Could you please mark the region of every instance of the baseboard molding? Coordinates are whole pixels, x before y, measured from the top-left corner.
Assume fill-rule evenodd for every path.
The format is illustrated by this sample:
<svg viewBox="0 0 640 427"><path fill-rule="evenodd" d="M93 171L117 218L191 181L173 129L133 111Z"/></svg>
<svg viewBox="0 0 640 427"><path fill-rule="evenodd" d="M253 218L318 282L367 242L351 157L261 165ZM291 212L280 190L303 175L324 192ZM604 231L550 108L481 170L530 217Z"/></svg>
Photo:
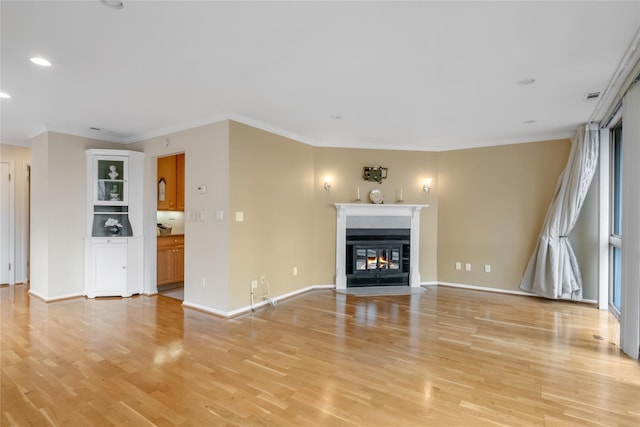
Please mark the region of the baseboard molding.
<svg viewBox="0 0 640 427"><path fill-rule="evenodd" d="M435 281L431 281L427 282L421 282L420 286L437 286L439 282Z"/></svg>
<svg viewBox="0 0 640 427"><path fill-rule="evenodd" d="M208 314L212 314L218 317L226 318L230 318L227 312L223 311L210 307L195 303L184 300L182 304L185 308L193 309L199 311L204 312Z"/></svg>
<svg viewBox="0 0 640 427"><path fill-rule="evenodd" d="M484 287L475 285L460 284L456 283L444 282L435 282L436 285L480 291L523 296L533 297L540 298L545 298L535 294L522 291L504 289ZM597 300L586 299L580 300L576 300L558 299L558 301L574 302L581 303L593 304L597 304Z"/></svg>
<svg viewBox="0 0 640 427"><path fill-rule="evenodd" d="M71 299L84 297L81 293L64 295L51 298L48 298L43 295L32 290L28 290L28 294L40 300L48 303L50 302L54 302Z"/></svg>
<svg viewBox="0 0 640 427"><path fill-rule="evenodd" d="M260 308L270 304L268 300L264 300L254 304L253 307L250 305L227 312L187 301L183 301L183 305L184 307L193 309L228 319L241 315ZM314 285L271 298L273 301L278 302L310 291L324 289L334 289L336 285Z"/></svg>

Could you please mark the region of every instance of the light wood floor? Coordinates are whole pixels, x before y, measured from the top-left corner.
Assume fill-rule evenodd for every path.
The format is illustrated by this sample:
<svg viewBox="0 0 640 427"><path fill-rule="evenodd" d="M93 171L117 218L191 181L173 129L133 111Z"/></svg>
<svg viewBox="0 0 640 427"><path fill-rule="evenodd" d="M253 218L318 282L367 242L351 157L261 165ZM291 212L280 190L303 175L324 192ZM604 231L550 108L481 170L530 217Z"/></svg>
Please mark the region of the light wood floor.
<svg viewBox="0 0 640 427"><path fill-rule="evenodd" d="M232 320L223 320L203 313L182 308L180 300L141 296L125 299L75 299L47 304L27 295L25 285L0 289L1 313L1 426L290 426L447 426L518 425L640 426L640 364L621 354L618 345L618 325L613 317L590 306L440 287L419 295L388 297L362 297L338 295L329 290L314 291Z"/></svg>

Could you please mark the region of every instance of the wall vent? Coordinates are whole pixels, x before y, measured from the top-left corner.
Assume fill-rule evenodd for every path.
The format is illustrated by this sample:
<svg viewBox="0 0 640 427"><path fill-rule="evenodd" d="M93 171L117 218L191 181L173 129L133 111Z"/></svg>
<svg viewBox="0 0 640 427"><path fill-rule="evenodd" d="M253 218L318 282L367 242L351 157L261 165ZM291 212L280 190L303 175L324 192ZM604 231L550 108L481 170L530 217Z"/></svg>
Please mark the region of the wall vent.
<svg viewBox="0 0 640 427"><path fill-rule="evenodd" d="M599 99L601 92L599 91L595 92L586 93L584 97L584 101L593 101Z"/></svg>

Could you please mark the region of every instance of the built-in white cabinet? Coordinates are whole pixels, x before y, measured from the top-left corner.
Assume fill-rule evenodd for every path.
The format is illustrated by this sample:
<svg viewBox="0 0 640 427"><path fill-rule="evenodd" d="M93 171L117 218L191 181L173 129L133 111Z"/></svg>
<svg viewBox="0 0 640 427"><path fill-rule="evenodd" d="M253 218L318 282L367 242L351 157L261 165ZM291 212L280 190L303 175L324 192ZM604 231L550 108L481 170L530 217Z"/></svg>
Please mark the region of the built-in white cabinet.
<svg viewBox="0 0 640 427"><path fill-rule="evenodd" d="M87 222L85 244L85 280L84 295L91 298L102 296L129 296L143 292L143 275L142 270L144 249L142 199L144 153L125 150L86 149L87 181Z"/></svg>

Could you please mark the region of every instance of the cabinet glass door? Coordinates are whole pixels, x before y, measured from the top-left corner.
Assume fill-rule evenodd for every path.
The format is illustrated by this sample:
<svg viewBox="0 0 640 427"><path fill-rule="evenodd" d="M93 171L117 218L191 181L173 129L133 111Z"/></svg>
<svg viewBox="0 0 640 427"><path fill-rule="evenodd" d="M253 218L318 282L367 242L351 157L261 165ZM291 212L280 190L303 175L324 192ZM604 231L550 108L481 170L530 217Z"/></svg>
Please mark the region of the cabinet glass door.
<svg viewBox="0 0 640 427"><path fill-rule="evenodd" d="M126 205L128 196L127 179L127 159L122 157L105 157L96 157L95 172L96 170L94 201L95 205Z"/></svg>

